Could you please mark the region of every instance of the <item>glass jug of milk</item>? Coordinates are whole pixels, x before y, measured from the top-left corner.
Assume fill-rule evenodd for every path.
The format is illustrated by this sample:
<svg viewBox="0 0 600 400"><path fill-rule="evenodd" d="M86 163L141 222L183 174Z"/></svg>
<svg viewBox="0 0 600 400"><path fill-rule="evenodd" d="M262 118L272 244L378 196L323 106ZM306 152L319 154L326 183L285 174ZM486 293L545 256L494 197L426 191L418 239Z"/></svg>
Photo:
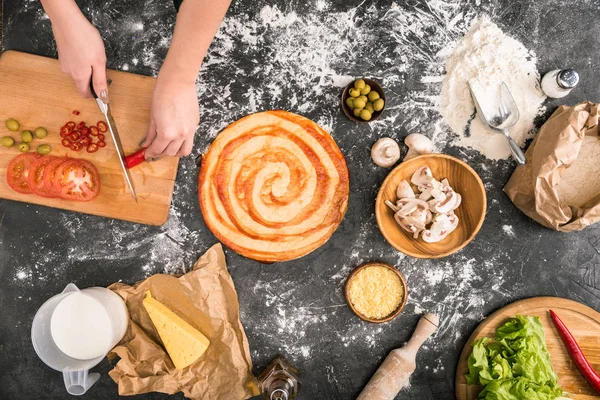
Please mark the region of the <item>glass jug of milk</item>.
<svg viewBox="0 0 600 400"><path fill-rule="evenodd" d="M82 395L100 378L99 372L88 374L89 370L101 362L106 355L122 338L126 331L129 319L128 311L123 300L115 293L103 287L92 287L81 290L71 282L62 292L46 301L36 313L32 326L32 340L35 351L42 361L53 369L63 372L64 383L69 394Z"/></svg>

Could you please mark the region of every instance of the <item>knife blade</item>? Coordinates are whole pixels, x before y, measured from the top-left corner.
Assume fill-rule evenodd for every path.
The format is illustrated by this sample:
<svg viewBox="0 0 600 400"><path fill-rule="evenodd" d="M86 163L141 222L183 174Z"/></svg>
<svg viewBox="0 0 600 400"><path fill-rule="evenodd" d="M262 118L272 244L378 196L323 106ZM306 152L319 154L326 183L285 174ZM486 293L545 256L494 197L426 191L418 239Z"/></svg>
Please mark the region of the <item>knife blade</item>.
<svg viewBox="0 0 600 400"><path fill-rule="evenodd" d="M128 185L136 203L138 202L136 194L129 171L124 161L124 151L122 145L114 119L112 116L107 93L101 93L102 99L97 95L93 87L92 80L90 80L90 88L93 95L100 110L103 114L106 120L111 137L118 155L119 162L123 172L125 180Z"/></svg>

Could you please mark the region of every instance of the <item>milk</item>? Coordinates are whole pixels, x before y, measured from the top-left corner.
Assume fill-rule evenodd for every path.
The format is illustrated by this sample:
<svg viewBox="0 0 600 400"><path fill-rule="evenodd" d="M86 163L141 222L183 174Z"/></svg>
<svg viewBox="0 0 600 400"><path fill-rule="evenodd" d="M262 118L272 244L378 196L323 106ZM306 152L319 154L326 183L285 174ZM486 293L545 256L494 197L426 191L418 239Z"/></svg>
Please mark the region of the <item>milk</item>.
<svg viewBox="0 0 600 400"><path fill-rule="evenodd" d="M70 357L81 360L88 360L103 356L112 348L113 334L113 329L110 317L102 304L92 297L78 291L70 294L60 301L51 315L50 330L52 338L59 350Z"/></svg>

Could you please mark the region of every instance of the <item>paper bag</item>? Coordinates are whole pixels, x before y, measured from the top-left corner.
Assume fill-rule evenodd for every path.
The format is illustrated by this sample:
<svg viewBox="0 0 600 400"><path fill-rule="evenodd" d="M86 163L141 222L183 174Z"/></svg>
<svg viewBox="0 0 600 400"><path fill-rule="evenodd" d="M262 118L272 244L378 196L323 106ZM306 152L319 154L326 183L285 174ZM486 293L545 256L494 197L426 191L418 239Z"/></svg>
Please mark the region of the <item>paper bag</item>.
<svg viewBox="0 0 600 400"><path fill-rule="evenodd" d="M217 244L207 251L196 263L191 271L180 277L158 274L130 286L118 282L108 287L124 299L130 314L130 322L124 338L108 355L110 361L121 358L108 374L118 384L119 395L132 395L154 391L172 394L181 391L189 398L210 400L225 399L244 399L258 394L254 380L248 342L239 318L239 304L233 282L226 268L225 257L221 245ZM162 303L204 334L210 341L209 349L195 362L182 370L176 370L164 348L151 320L142 304L145 290L150 290L153 297Z"/></svg>
<svg viewBox="0 0 600 400"><path fill-rule="evenodd" d="M504 190L515 205L524 213L542 225L558 231L568 232L582 229L600 220L600 193L580 207L573 205L561 200L555 188L558 184L565 169L572 165L579 155L584 136L598 136L599 107L596 103L584 102L572 107L560 106L542 127L526 153L528 161L526 165L517 167L506 185Z"/></svg>

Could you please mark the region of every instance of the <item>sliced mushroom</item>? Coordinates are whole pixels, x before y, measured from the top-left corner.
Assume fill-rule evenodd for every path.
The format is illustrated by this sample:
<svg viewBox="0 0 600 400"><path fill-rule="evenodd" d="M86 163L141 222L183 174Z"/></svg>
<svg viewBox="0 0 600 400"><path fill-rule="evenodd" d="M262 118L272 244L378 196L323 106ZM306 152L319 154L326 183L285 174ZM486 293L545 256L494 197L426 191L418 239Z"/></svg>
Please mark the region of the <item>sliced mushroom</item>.
<svg viewBox="0 0 600 400"><path fill-rule="evenodd" d="M431 193L433 189L431 188L425 188L419 196L419 199L424 201L428 201L432 196Z"/></svg>
<svg viewBox="0 0 600 400"><path fill-rule="evenodd" d="M415 198L415 194L410 184L405 180L402 180L398 185L396 190L396 194L397 198L401 199L404 198Z"/></svg>
<svg viewBox="0 0 600 400"><path fill-rule="evenodd" d="M439 213L444 214L448 213L453 210L457 208L460 203L460 199L457 194L453 191L448 191L445 196L446 198L442 201L438 202L435 206L434 210Z"/></svg>
<svg viewBox="0 0 600 400"><path fill-rule="evenodd" d="M390 201L389 200L385 200L384 202L388 207L394 211L394 213L398 212L399 211L399 207L398 207Z"/></svg>
<svg viewBox="0 0 600 400"><path fill-rule="evenodd" d="M431 182L434 179L430 167L424 166L417 169L413 174L411 178L411 183L412 183L419 187L423 187L427 188L432 187Z"/></svg>
<svg viewBox="0 0 600 400"><path fill-rule="evenodd" d="M432 243L437 242L442 240L449 234L457 228L458 222L458 218L455 214L450 215L444 214L437 214L433 219L432 225L430 229L423 231L422 237L425 242Z"/></svg>

